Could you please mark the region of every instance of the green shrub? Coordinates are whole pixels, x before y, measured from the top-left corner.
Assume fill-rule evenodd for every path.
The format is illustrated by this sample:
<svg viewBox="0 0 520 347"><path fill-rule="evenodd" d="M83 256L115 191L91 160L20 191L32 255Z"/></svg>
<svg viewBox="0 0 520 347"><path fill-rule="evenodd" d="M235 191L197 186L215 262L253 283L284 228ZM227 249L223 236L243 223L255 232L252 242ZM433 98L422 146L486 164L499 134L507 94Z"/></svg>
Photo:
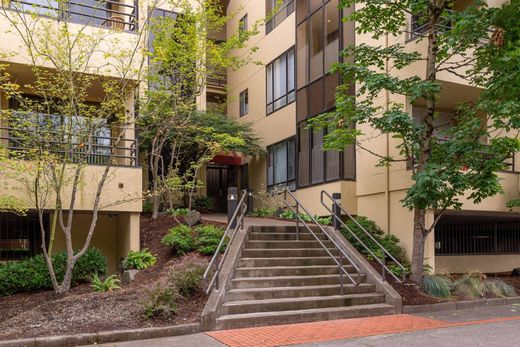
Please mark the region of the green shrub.
<svg viewBox="0 0 520 347"><path fill-rule="evenodd" d="M449 278L443 276L437 275L424 275L422 286L425 291L432 296L440 298L447 298L451 297L451 291L453 283Z"/></svg>
<svg viewBox="0 0 520 347"><path fill-rule="evenodd" d="M254 217L269 217L274 216L275 212L275 209L266 207L262 207L258 208L255 208L252 213L251 215Z"/></svg>
<svg viewBox="0 0 520 347"><path fill-rule="evenodd" d="M172 247L176 253L176 254L181 255L193 250L196 249L196 244L193 233L189 226L181 224L177 226L170 229L168 233L161 241L162 244Z"/></svg>
<svg viewBox="0 0 520 347"><path fill-rule="evenodd" d="M319 224L324 225L332 225L332 218L331 216L325 217L318 217L316 216L315 218Z"/></svg>
<svg viewBox="0 0 520 347"><path fill-rule="evenodd" d="M208 224L196 227L197 238L196 242L197 246L197 251L203 254L215 254L218 245L224 234L224 230L222 228L212 225ZM221 252L225 251L226 241L221 249Z"/></svg>
<svg viewBox="0 0 520 347"><path fill-rule="evenodd" d="M32 291L52 288L52 284L45 260L42 254L25 260L0 265L0 296L4 296L14 294L20 292L28 292ZM76 263L74 267L71 281L72 285L89 282L94 274L102 275L106 274L107 268L107 261L103 254L97 249L93 248L87 251ZM64 276L66 264L66 251L53 256L53 262L58 282L62 281Z"/></svg>
<svg viewBox="0 0 520 347"><path fill-rule="evenodd" d="M324 225L332 225L332 218L331 216L325 217L321 217L314 215L314 218L319 224ZM296 214L291 210L288 209L286 210L280 214L280 218L287 219L296 220ZM308 223L313 223L312 219L309 215L301 213L299 215L301 219L302 220Z"/></svg>
<svg viewBox="0 0 520 347"><path fill-rule="evenodd" d="M96 292L110 292L116 289L120 289L121 287L120 286L121 282L118 276L116 275L112 275L107 277L103 280L96 274L95 273L92 279L91 286Z"/></svg>
<svg viewBox="0 0 520 347"><path fill-rule="evenodd" d="M196 210L209 211L213 210L214 206L214 202L213 199L207 196L197 196L193 198L192 207Z"/></svg>
<svg viewBox="0 0 520 347"><path fill-rule="evenodd" d="M144 201L142 205L142 212L145 213L152 213L153 210L153 206L152 202L148 201Z"/></svg>
<svg viewBox="0 0 520 347"><path fill-rule="evenodd" d="M494 280L487 280L482 283L482 291L486 297L512 297L517 296L515 289L510 285L501 280L496 279Z"/></svg>
<svg viewBox="0 0 520 347"><path fill-rule="evenodd" d="M202 290L202 283L203 275L205 271L205 266L194 262L190 262L179 268L174 268L171 273L171 281L180 294L184 296L190 296Z"/></svg>
<svg viewBox="0 0 520 347"><path fill-rule="evenodd" d="M176 217L184 217L188 215L189 211L189 209L187 208L177 208L173 209L168 209L166 212L168 215Z"/></svg>
<svg viewBox="0 0 520 347"><path fill-rule="evenodd" d="M295 214L292 210L288 209L282 212L279 217L285 219L296 219L296 215Z"/></svg>
<svg viewBox="0 0 520 347"><path fill-rule="evenodd" d="M146 248L140 251L130 251L127 256L123 261L122 266L124 270L131 269L142 270L154 265L158 259Z"/></svg>
<svg viewBox="0 0 520 347"><path fill-rule="evenodd" d="M408 273L409 264L402 249L399 244L399 239L394 235L385 235L384 231L373 221L365 217L359 216L355 219L368 233L384 247L387 251L405 267ZM382 259L383 251L363 231L356 223L350 220L345 223L352 233L344 229L340 230L343 235L357 250L363 254L370 260L374 260L374 258L358 240L353 236L352 232L375 254L378 259ZM402 270L398 265L388 261L387 265L392 272L397 276L402 276Z"/></svg>
<svg viewBox="0 0 520 347"><path fill-rule="evenodd" d="M485 278L484 274L476 273L469 273L471 274L466 274L456 279L453 283L453 293L460 297L471 299L480 298L485 296L485 290L482 284Z"/></svg>
<svg viewBox="0 0 520 347"><path fill-rule="evenodd" d="M175 315L177 311L177 306L178 294L174 289L170 288L162 288L158 286L154 289L150 290L148 288L145 292L145 299L142 300L141 304L144 309L144 313L145 317L149 319L155 317L162 315L164 316Z"/></svg>

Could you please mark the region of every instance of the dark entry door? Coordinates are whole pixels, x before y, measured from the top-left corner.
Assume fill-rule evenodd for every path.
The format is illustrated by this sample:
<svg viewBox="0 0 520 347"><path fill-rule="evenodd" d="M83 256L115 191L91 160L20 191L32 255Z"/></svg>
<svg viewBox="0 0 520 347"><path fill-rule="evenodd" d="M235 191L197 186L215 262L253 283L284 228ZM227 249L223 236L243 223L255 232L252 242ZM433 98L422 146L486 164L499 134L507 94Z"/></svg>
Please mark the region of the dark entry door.
<svg viewBox="0 0 520 347"><path fill-rule="evenodd" d="M214 200L214 208L215 212L220 213L227 213L227 192L229 179L228 176L228 165L216 166L207 166L206 178L207 196Z"/></svg>

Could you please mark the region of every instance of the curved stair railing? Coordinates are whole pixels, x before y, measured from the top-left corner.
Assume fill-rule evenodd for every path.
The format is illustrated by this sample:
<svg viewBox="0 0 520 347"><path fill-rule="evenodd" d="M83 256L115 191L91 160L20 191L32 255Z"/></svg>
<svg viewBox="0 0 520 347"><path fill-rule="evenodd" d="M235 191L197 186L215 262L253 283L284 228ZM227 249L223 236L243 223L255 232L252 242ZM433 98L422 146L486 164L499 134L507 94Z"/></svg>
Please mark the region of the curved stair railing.
<svg viewBox="0 0 520 347"><path fill-rule="evenodd" d="M401 284L406 278L406 268L382 245L353 217L342 207L340 203L333 198L332 195L322 189L320 197L321 204L330 212L333 219L340 223L343 228L348 231L381 266L381 270L382 280L385 281L386 277L386 272L390 273L393 278ZM334 206L342 212L340 213L346 216L381 250L381 260L351 229L346 224L325 202L326 197L332 202L332 206ZM387 257L388 258L393 261L401 270L403 274L401 278L394 274L388 266L386 262Z"/></svg>
<svg viewBox="0 0 520 347"><path fill-rule="evenodd" d="M299 240L299 226L300 221L306 229L311 233L328 255L335 263L338 266L340 279L340 295L344 295L344 281L343 277L344 275L356 286L360 285L361 280L359 275L360 271L359 267L355 264L349 256L343 251L329 234L323 226L319 224L315 217L307 210L287 187L284 191L284 202L286 205L293 213L296 217L296 239ZM334 246L339 252L339 261L323 243L299 212L300 208L327 237L327 239L331 241ZM356 271L357 279L354 279L348 271L344 267L343 261L345 258ZM295 204L294 208L288 199L288 195L292 199Z"/></svg>
<svg viewBox="0 0 520 347"><path fill-rule="evenodd" d="M220 289L219 278L221 270L229 251L230 247L239 231L237 230L243 229L244 225L244 217L247 211L247 190L242 190L242 195L232 216L212 258L205 271L203 277L203 284L204 292L209 295L215 286L217 291ZM225 250L220 260L219 257L221 250L225 244ZM215 272L210 276L213 267ZM230 239L229 240L226 245L226 239ZM235 224L234 228L231 227Z"/></svg>

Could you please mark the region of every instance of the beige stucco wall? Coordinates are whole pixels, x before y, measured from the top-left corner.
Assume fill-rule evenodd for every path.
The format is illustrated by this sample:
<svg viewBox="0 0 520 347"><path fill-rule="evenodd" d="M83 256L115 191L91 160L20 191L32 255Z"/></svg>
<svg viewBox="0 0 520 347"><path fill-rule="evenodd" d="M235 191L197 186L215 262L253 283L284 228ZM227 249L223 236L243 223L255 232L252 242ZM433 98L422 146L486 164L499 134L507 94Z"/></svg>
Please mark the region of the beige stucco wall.
<svg viewBox="0 0 520 347"><path fill-rule="evenodd" d="M139 213L120 213L116 214L99 214L90 247L98 248L107 258L109 273L114 273L118 271L121 259L124 259L130 250L139 250L140 245L139 220ZM92 214L88 213L75 213L73 217L72 234L73 248L76 250L82 247L86 238L92 219ZM59 229L56 234L54 249L56 253L65 249L65 240L63 232Z"/></svg>
<svg viewBox="0 0 520 347"><path fill-rule="evenodd" d="M463 256L437 256L435 260L436 272L441 273L465 273L474 271L488 273L511 272L512 269L520 267L520 255L516 254L517 255L485 255Z"/></svg>

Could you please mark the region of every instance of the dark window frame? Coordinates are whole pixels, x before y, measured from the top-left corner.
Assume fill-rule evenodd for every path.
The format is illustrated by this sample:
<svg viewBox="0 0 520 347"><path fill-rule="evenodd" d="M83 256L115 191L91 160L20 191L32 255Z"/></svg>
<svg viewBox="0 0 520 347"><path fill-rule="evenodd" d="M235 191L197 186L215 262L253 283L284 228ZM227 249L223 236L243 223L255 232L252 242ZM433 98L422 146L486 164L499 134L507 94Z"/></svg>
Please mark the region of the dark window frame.
<svg viewBox="0 0 520 347"><path fill-rule="evenodd" d="M265 69L266 73L266 112L267 116L275 112L280 110L296 101L296 57L295 46L293 46L267 64ZM286 79L285 83L286 89L285 94L276 99L274 95L274 89L275 81L274 66L275 62L283 57L285 56L285 77ZM293 88L288 90L289 82L289 68L288 58L291 51L293 52L293 69L294 67L293 76ZM271 102L268 102L269 84L269 80L271 80L271 86L272 98ZM275 104L279 101L285 99L285 103L281 106L275 109ZM269 67L271 67L271 76L269 76ZM292 93L292 98L289 97Z"/></svg>
<svg viewBox="0 0 520 347"><path fill-rule="evenodd" d="M246 89L239 93L239 116L242 117L248 114L249 112L249 101L248 88L246 88Z"/></svg>
<svg viewBox="0 0 520 347"><path fill-rule="evenodd" d="M297 169L297 154L298 150L297 147L296 136L290 137L267 146L266 151L266 186L267 190L271 189L277 186L284 186L288 187L292 190L295 190L298 185L297 178L298 180ZM275 161L273 157L273 181L270 185L269 182L270 154L270 150L277 146L281 144L285 144L286 156L287 160L286 167L286 180L282 182L275 183L274 171L276 170L275 165ZM293 142L293 149L294 153L293 158L293 164L294 172L292 177L289 176L289 162L290 158L289 153L289 142Z"/></svg>
<svg viewBox="0 0 520 347"><path fill-rule="evenodd" d="M246 13L241 19L240 17L238 31L239 31L239 35L241 35L241 33L248 30L248 14Z"/></svg>
<svg viewBox="0 0 520 347"><path fill-rule="evenodd" d="M295 4L295 0L282 0L285 2L280 7L277 12L272 14L272 18L268 21L265 26L266 30L266 36L271 32L284 21L294 12L296 7ZM266 15L269 15L271 10L269 4L270 0L266 0ZM283 19L279 19L278 15L282 15Z"/></svg>

